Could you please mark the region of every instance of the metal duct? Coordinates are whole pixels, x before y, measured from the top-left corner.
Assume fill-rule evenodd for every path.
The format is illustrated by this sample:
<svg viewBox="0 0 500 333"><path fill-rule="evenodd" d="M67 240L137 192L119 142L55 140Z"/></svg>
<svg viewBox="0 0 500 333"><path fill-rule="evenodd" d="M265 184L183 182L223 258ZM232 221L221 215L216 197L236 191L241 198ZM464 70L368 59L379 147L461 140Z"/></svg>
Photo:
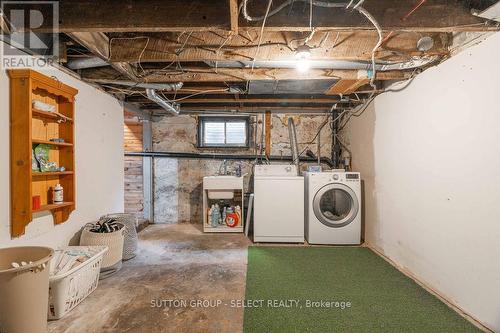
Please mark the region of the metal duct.
<svg viewBox="0 0 500 333"><path fill-rule="evenodd" d="M300 171L299 164L300 160L299 159L298 146L296 134L296 130L293 118L291 116L288 120L288 126L290 142L292 155L292 163L296 165L298 175L300 175Z"/></svg>
<svg viewBox="0 0 500 333"><path fill-rule="evenodd" d="M180 107L179 104L173 103L170 102L162 98L156 93L155 89L151 89L149 88L147 89L146 90L147 98L152 101L156 103L168 112L174 115L179 115L180 111Z"/></svg>
<svg viewBox="0 0 500 333"><path fill-rule="evenodd" d="M108 62L98 57L91 57L87 58L84 58L72 59L68 61L67 65L70 69L75 70L83 69L100 67L109 66Z"/></svg>
<svg viewBox="0 0 500 333"><path fill-rule="evenodd" d="M251 67L260 68L296 68L297 63L296 60L263 60L249 61L244 60L240 61L204 61L210 66L214 68L247 68ZM369 61L332 60L331 60L310 60L310 68L315 69L326 69L349 70L372 70L372 63ZM432 63L438 60L440 56L430 56L428 57L415 57L408 61L400 62L376 61L375 70L380 71L401 70L418 68Z"/></svg>
<svg viewBox="0 0 500 333"><path fill-rule="evenodd" d="M160 90L167 91L173 91L180 90L183 86L183 82L171 83L148 83L142 82L142 83L131 81L112 80L106 79L93 79L92 82L100 84L109 84L126 86L131 87Z"/></svg>

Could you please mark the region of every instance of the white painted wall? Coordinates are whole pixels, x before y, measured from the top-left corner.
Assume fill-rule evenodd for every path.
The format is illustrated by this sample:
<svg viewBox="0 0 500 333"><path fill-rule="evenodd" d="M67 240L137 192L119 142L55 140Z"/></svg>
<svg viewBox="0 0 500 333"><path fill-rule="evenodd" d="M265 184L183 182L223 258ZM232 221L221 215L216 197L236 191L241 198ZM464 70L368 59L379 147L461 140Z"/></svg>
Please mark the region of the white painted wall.
<svg viewBox="0 0 500 333"><path fill-rule="evenodd" d="M498 80L500 76L500 33L496 33L481 43L418 76L408 88L401 92L384 94L375 99L374 105L361 117L352 121L348 132L352 150L354 167L361 172L365 181L366 241L476 319L495 331L500 332L500 107L499 99L500 87Z"/></svg>
<svg viewBox="0 0 500 333"><path fill-rule="evenodd" d="M61 81L79 90L76 100L75 109L75 134L76 188L77 208L71 215L69 221L54 227L52 216L48 214L38 214L32 223L28 225L25 235L15 239L10 239L9 146L10 139L9 128L9 79L5 70L0 70L0 150L3 156L0 160L0 247L23 245L43 245L55 247L67 244L78 232L84 224L95 220L104 214L123 211L124 202L123 135L123 114L122 107L116 99L89 85L57 69L47 71L40 71L44 74L57 77Z"/></svg>

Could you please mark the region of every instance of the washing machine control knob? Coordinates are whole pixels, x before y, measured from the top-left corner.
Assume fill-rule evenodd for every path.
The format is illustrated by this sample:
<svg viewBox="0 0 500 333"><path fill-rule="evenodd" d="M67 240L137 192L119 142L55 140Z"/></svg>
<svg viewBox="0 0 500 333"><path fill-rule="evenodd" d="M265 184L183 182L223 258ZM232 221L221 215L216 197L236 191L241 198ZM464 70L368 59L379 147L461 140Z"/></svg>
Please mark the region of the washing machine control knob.
<svg viewBox="0 0 500 333"><path fill-rule="evenodd" d="M286 172L291 172L292 168L289 166L288 166L285 168Z"/></svg>
<svg viewBox="0 0 500 333"><path fill-rule="evenodd" d="M338 174L334 174L333 176L333 180L337 181L339 179L339 175Z"/></svg>

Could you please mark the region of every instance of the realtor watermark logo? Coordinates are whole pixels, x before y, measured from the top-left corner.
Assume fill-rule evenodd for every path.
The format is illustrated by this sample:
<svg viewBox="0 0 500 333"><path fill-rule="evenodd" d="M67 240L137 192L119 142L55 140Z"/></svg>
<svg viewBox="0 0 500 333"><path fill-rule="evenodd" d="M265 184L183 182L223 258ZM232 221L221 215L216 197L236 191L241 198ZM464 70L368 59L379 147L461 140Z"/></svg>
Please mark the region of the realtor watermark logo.
<svg viewBox="0 0 500 333"><path fill-rule="evenodd" d="M37 69L47 67L53 64L59 53L59 1L1 1L1 14L0 21L2 32L2 45L0 53L0 68L5 69L13 69L28 68Z"/></svg>

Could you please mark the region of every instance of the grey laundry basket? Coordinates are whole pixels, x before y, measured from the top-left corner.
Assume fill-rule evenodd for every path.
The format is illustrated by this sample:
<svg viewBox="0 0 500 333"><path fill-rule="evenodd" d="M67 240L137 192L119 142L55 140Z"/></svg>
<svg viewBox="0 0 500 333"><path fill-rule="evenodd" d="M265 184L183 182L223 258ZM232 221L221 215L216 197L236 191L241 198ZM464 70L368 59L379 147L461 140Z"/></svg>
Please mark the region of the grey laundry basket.
<svg viewBox="0 0 500 333"><path fill-rule="evenodd" d="M133 258L136 256L138 237L136 228L138 223L137 217L132 214L122 213L116 213L112 214L108 214L100 218L111 218L115 219L120 223L124 224L126 228L125 232L125 236L123 248L123 260L128 260Z"/></svg>

